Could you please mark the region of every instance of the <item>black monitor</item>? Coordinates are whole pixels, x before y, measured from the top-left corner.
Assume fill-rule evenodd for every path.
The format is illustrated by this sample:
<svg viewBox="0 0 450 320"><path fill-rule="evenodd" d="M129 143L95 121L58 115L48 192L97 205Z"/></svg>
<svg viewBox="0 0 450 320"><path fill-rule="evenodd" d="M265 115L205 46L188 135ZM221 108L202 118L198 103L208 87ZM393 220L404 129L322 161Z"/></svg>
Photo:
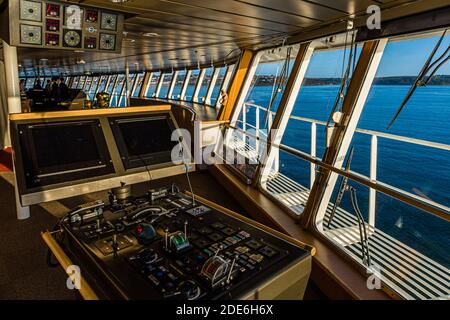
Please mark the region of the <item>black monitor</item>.
<svg viewBox="0 0 450 320"><path fill-rule="evenodd" d="M18 130L21 149L20 153L25 173L26 187L30 189L59 183L91 178L114 173L114 169L100 124L99 120L88 120L84 121L71 121L24 124L18 124Z"/></svg>
<svg viewBox="0 0 450 320"><path fill-rule="evenodd" d="M172 133L175 127L173 122L168 115L156 115L152 116L136 117L137 116L113 118L109 120L124 166L126 170L153 165L157 165L171 162L171 152L177 142L171 140Z"/></svg>

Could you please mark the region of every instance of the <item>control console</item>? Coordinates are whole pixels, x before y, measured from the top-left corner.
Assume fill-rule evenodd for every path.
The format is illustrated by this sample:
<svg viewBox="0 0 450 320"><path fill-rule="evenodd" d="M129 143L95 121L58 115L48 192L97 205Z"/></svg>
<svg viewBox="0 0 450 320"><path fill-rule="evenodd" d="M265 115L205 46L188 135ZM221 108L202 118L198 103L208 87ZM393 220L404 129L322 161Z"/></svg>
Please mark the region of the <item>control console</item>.
<svg viewBox="0 0 450 320"><path fill-rule="evenodd" d="M179 191L176 186L148 191L145 195L133 197L128 187L124 185L110 191L108 204L98 201L82 205L68 213L62 220L61 225L68 235L66 247L70 250L74 259L87 262L83 270L88 269L94 274L98 274L108 288L106 292L115 292L115 297L130 299L175 299L186 300L209 299L235 299L247 297L264 285L306 259L310 259L309 252L256 226L210 207Z"/></svg>

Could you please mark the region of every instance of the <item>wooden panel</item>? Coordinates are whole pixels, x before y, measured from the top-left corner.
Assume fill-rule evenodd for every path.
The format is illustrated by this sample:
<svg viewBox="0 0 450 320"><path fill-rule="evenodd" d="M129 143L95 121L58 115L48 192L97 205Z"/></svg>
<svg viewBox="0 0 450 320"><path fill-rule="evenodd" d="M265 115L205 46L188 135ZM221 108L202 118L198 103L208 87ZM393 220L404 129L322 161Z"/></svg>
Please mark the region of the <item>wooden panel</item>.
<svg viewBox="0 0 450 320"><path fill-rule="evenodd" d="M243 54L239 64L233 80L228 91L229 94L227 102L223 109L222 109L218 120L230 120L232 114L239 96L243 84L244 84L248 71L251 66L252 61L255 53L249 50L245 50Z"/></svg>

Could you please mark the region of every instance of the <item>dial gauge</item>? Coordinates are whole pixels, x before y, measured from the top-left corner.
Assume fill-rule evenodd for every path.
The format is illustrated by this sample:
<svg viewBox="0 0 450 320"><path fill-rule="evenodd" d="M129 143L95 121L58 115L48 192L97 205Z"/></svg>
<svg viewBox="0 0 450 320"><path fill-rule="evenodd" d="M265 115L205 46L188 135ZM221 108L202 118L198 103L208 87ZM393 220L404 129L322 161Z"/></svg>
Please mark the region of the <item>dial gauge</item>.
<svg viewBox="0 0 450 320"><path fill-rule="evenodd" d="M117 20L118 18L116 14L102 12L101 15L101 29L108 30L116 31L117 29Z"/></svg>
<svg viewBox="0 0 450 320"><path fill-rule="evenodd" d="M42 29L40 26L22 25L20 27L20 39L21 43L26 44L42 45Z"/></svg>
<svg viewBox="0 0 450 320"><path fill-rule="evenodd" d="M20 5L20 19L23 20L34 21L41 22L42 20L42 3L34 1L25 0L21 0Z"/></svg>
<svg viewBox="0 0 450 320"><path fill-rule="evenodd" d="M81 32L76 30L65 30L64 35L64 46L67 47L81 47Z"/></svg>
<svg viewBox="0 0 450 320"><path fill-rule="evenodd" d="M115 50L116 38L116 36L115 35L107 34L100 34L100 44L99 46L101 50L111 50L111 51Z"/></svg>

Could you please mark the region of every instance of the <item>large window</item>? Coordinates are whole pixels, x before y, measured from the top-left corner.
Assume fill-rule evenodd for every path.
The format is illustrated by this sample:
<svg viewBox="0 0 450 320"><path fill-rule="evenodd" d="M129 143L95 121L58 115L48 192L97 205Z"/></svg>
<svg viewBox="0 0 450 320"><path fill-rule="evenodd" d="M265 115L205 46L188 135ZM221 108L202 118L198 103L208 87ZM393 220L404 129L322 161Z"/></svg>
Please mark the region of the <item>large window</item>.
<svg viewBox="0 0 450 320"><path fill-rule="evenodd" d="M392 39L387 44L374 81L363 110L351 145L354 149L351 170L389 187L415 200L450 214L450 197L446 191L450 181L450 164L448 160L450 153L450 135L447 128L450 115L448 104L450 93L450 63L445 63L438 67L439 63L434 64L449 49L450 37L446 36L431 62L427 75L421 79L417 78L440 38L441 32L420 37ZM365 221L370 227L369 241L373 263L380 267L388 283L407 298L435 298L448 295L449 291L445 286L450 266L449 248L450 244L450 223L428 212L351 181L349 186L357 192L357 201ZM361 254L356 241L349 243L336 236L338 231L348 227L355 216L355 207L346 195L330 224L325 224L322 231L357 260L361 261ZM389 127L396 112L403 104L403 109L394 123ZM335 187L331 202L335 202L341 177ZM323 212L317 219L330 220L329 214ZM405 100L412 87L416 91ZM412 86L416 80L422 85L416 87Z"/></svg>
<svg viewBox="0 0 450 320"><path fill-rule="evenodd" d="M160 98L164 99L167 98L170 85L172 80L173 74L173 73L162 74L162 81L160 90L157 97Z"/></svg>
<svg viewBox="0 0 450 320"><path fill-rule="evenodd" d="M97 90L97 93L100 93L105 91L108 81L109 76L102 76L99 83Z"/></svg>
<svg viewBox="0 0 450 320"><path fill-rule="evenodd" d="M206 96L211 80L214 70L214 68L212 67L205 69L204 76L200 85L200 89L198 94L197 101L195 102L204 103L205 103Z"/></svg>
<svg viewBox="0 0 450 320"><path fill-rule="evenodd" d="M197 69L191 71L191 76L190 76L188 85L185 96L185 100L188 101L192 101L195 90L195 89L200 72L201 71Z"/></svg>
<svg viewBox="0 0 450 320"><path fill-rule="evenodd" d="M181 99L181 93L183 84L187 73L186 70L181 70L177 72L177 75L175 81L175 85L171 97L169 97L170 99L179 100Z"/></svg>
<svg viewBox="0 0 450 320"><path fill-rule="evenodd" d="M223 84L227 71L227 67L221 67L219 70L218 76L216 81L214 84L213 90L210 99L210 104L211 106L215 106L217 103L218 98L220 93L220 90ZM229 67L232 68L232 66Z"/></svg>
<svg viewBox="0 0 450 320"><path fill-rule="evenodd" d="M125 75L123 74L119 74L118 77L117 84L114 88L114 90L111 95L110 105L113 107L119 107L120 105L120 99L123 87L124 87L125 81Z"/></svg>
<svg viewBox="0 0 450 320"><path fill-rule="evenodd" d="M159 72L154 72L151 74L151 78L148 85L147 91L145 95L147 97L152 98L150 97L155 97L156 90L159 82L159 80L161 73Z"/></svg>
<svg viewBox="0 0 450 320"><path fill-rule="evenodd" d="M139 95L141 90L145 75L145 73L139 73L138 75L137 73L137 78L133 88L132 97L139 97Z"/></svg>

